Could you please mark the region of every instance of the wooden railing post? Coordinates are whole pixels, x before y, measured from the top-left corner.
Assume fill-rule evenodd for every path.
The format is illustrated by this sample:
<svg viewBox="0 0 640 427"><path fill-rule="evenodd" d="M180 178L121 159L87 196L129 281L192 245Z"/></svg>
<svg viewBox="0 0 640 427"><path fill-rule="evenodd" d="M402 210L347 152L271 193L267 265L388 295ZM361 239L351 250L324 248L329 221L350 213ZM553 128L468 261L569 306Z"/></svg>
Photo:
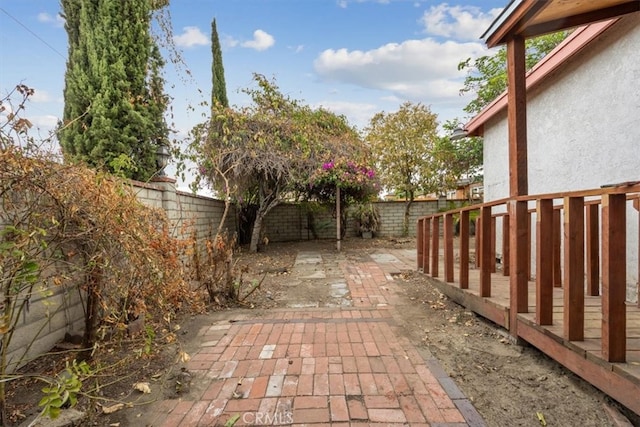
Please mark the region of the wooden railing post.
<svg viewBox="0 0 640 427"><path fill-rule="evenodd" d="M528 312L528 268L527 263L529 263L528 252L526 245L528 241L528 227L527 223L528 215L528 203L524 201L511 200L509 204L510 226L510 307L510 314L509 329L512 336L517 337L517 317L518 313L524 313Z"/></svg>
<svg viewBox="0 0 640 427"><path fill-rule="evenodd" d="M638 213L637 218L638 216L638 268L636 271L636 297L638 300L638 307L640 307L640 196L636 197L638 198L633 199L633 207Z"/></svg>
<svg viewBox="0 0 640 427"><path fill-rule="evenodd" d="M586 207L586 247L587 291L587 295L594 296L600 295L600 257L599 252L600 248L599 239L599 204L588 204Z"/></svg>
<svg viewBox="0 0 640 427"><path fill-rule="evenodd" d="M633 201L634 208L638 211L638 253L638 268L636 272L637 276L637 286L636 290L637 294L637 304L640 308L640 196Z"/></svg>
<svg viewBox="0 0 640 427"><path fill-rule="evenodd" d="M527 240L526 247L527 251L526 253L527 259L527 281L531 280L532 276L532 271L531 266L532 256L532 217L531 213L527 210L527 220L526 218L527 226Z"/></svg>
<svg viewBox="0 0 640 427"><path fill-rule="evenodd" d="M423 271L423 257L424 235L423 229L424 227L424 223L425 219L420 217L417 221L416 239L417 247L417 267L418 271Z"/></svg>
<svg viewBox="0 0 640 427"><path fill-rule="evenodd" d="M450 212L445 214L444 219L444 276L445 282L449 283L454 281L454 262L453 239L453 214Z"/></svg>
<svg viewBox="0 0 640 427"><path fill-rule="evenodd" d="M564 337L568 340L584 340L584 335L584 221L584 197L565 197L564 202L564 296Z"/></svg>
<svg viewBox="0 0 640 427"><path fill-rule="evenodd" d="M602 201L602 350L603 358L610 362L625 362L626 353L626 308L625 304L626 290L626 194L611 194L603 196Z"/></svg>
<svg viewBox="0 0 640 427"><path fill-rule="evenodd" d="M482 226L482 220L481 216L476 217L475 238L475 268L480 268L482 255L481 256Z"/></svg>
<svg viewBox="0 0 640 427"><path fill-rule="evenodd" d="M554 322L552 320L553 306L553 273L552 269L553 257L553 199L539 199L537 203L536 230L536 320L539 325L550 325Z"/></svg>
<svg viewBox="0 0 640 427"><path fill-rule="evenodd" d="M460 289L468 289L469 285L469 249L470 227L469 219L470 215L469 211L462 211L460 215L460 233L459 237L460 241L460 264L459 268L460 272Z"/></svg>
<svg viewBox="0 0 640 427"><path fill-rule="evenodd" d="M506 214L503 217L502 225L503 223L502 232L502 256L503 276L509 276L510 272L510 234L510 218L508 214Z"/></svg>
<svg viewBox="0 0 640 427"><path fill-rule="evenodd" d="M439 239L440 217L438 216L432 216L432 226L431 237L432 241L431 248L431 277L438 277L439 273Z"/></svg>
<svg viewBox="0 0 640 427"><path fill-rule="evenodd" d="M491 217L490 241L490 251L492 260L491 264L491 272L494 273L496 272L496 217Z"/></svg>
<svg viewBox="0 0 640 427"><path fill-rule="evenodd" d="M483 206L481 209L481 235L480 250L481 254L480 271L480 286L479 293L480 297L491 297L491 282L492 262L495 263L495 255L492 261L491 244L491 206Z"/></svg>
<svg viewBox="0 0 640 427"><path fill-rule="evenodd" d="M562 287L561 253L561 243L562 239L561 228L561 209L554 209L553 218L553 281L554 287Z"/></svg>
<svg viewBox="0 0 640 427"><path fill-rule="evenodd" d="M423 262L422 260L423 268L423 272L428 275L430 271L430 256L429 258L430 252L430 245L431 243L430 238L430 234L431 218L425 218L423 225L423 238L424 242L423 247Z"/></svg>

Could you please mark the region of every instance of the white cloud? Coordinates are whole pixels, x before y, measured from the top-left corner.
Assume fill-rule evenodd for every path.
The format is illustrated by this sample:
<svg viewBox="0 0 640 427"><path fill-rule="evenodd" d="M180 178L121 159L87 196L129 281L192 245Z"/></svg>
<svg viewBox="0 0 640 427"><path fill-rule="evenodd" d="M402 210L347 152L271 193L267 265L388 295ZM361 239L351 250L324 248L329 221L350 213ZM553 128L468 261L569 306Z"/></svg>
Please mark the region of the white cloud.
<svg viewBox="0 0 640 427"><path fill-rule="evenodd" d="M221 44L223 46L233 48L239 44L239 41L230 36L226 36L222 39Z"/></svg>
<svg viewBox="0 0 640 427"><path fill-rule="evenodd" d="M356 126L358 129L363 130L369 123L370 118L381 110L377 104L340 101L322 101L317 103L314 108L322 107L336 114L348 117L349 123Z"/></svg>
<svg viewBox="0 0 640 427"><path fill-rule="evenodd" d="M210 44L210 40L208 36L203 33L198 27L191 26L183 27L183 33L174 37L174 41L178 47L182 47L189 48L197 46L205 46Z"/></svg>
<svg viewBox="0 0 640 427"><path fill-rule="evenodd" d="M319 55L314 62L314 68L320 78L354 85L366 88L387 91L401 99L419 101L429 103L446 101L451 98L458 98L465 74L457 69L458 63L468 57L477 57L486 51L481 43L458 43L451 41L440 43L433 39L428 38L420 40L408 40L400 44L391 43L369 51L350 51L346 49L326 50Z"/></svg>
<svg viewBox="0 0 640 427"><path fill-rule="evenodd" d="M30 100L35 103L41 103L48 102L52 101L52 97L50 95L47 91L35 89L33 95L29 97Z"/></svg>
<svg viewBox="0 0 640 427"><path fill-rule="evenodd" d="M29 120L33 123L34 127L46 130L50 130L56 127L59 120L59 118L53 115L45 115L41 116L37 116L29 117Z"/></svg>
<svg viewBox="0 0 640 427"><path fill-rule="evenodd" d="M253 40L247 41L242 43L241 46L244 47L254 49L258 51L262 51L267 49L271 47L275 44L275 38L263 30L259 29L253 32L253 36L254 36Z"/></svg>
<svg viewBox="0 0 640 427"><path fill-rule="evenodd" d="M444 3L432 7L424 13L419 22L425 26L425 33L430 35L451 38L458 40L478 40L483 33L490 25L502 9L493 9L486 13L477 7L469 6L452 6Z"/></svg>
<svg viewBox="0 0 640 427"><path fill-rule="evenodd" d="M51 15L45 12L42 12L37 15L37 19L39 22L46 23L50 23L57 27L63 27L65 22L64 18L58 14L54 16Z"/></svg>
<svg viewBox="0 0 640 427"><path fill-rule="evenodd" d="M304 49L304 45L298 45L296 46L290 46L288 47L289 49L294 51L295 54L302 52Z"/></svg>

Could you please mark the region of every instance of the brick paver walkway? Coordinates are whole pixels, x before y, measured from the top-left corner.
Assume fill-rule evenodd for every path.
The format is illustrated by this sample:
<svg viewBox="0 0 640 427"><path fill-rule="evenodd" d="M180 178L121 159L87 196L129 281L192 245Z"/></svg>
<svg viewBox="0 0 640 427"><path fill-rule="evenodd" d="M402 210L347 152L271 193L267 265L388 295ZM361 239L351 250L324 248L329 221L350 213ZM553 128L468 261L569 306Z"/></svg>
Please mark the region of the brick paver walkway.
<svg viewBox="0 0 640 427"><path fill-rule="evenodd" d="M200 390L192 390L188 397L158 402L140 419L140 424L154 427L239 425L386 426L391 425L428 426L484 426L478 413L428 351L416 348L401 332L394 319L395 283L392 275L402 269L414 269L413 251L396 250L380 252L359 263L347 263L336 253L334 261L348 286L350 297L345 304L333 307L276 309L252 317L248 314L229 320L215 322L201 331L201 348L188 363L187 369L206 385ZM322 279L325 273L319 271L315 277ZM321 258L318 252L306 255Z"/></svg>

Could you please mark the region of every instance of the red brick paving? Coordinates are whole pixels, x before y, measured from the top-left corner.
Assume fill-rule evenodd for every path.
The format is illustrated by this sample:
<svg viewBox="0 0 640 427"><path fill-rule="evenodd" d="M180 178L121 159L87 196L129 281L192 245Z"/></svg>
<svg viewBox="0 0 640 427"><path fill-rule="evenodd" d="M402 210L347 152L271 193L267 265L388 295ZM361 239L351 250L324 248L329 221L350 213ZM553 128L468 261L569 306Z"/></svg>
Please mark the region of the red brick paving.
<svg viewBox="0 0 640 427"><path fill-rule="evenodd" d="M352 307L274 310L253 318L243 316L234 323L218 322L200 331L201 348L185 366L204 384L200 393L192 393L183 400L167 400L156 403L139 421L140 425L169 427L210 426L223 425L232 418L236 420L234 425L282 425L341 426L412 425L483 426L484 422L471 404L433 358L401 336L393 319L396 298L392 276L393 265L371 262L340 264L351 295ZM398 253L398 259L403 260L403 254ZM403 268L415 268L412 263Z"/></svg>

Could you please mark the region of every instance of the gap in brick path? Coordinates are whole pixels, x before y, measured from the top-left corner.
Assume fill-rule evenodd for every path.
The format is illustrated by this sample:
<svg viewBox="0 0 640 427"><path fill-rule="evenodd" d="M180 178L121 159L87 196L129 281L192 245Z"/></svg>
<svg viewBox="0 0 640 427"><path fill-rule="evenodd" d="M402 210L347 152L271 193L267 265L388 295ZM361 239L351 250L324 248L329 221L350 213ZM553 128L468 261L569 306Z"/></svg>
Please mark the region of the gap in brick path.
<svg viewBox="0 0 640 427"><path fill-rule="evenodd" d="M281 290L276 298L288 308L297 309L320 308L348 308L353 306L350 289L340 267L340 262L342 258L338 255L322 253L318 251L302 251L297 254L291 273L281 285Z"/></svg>

